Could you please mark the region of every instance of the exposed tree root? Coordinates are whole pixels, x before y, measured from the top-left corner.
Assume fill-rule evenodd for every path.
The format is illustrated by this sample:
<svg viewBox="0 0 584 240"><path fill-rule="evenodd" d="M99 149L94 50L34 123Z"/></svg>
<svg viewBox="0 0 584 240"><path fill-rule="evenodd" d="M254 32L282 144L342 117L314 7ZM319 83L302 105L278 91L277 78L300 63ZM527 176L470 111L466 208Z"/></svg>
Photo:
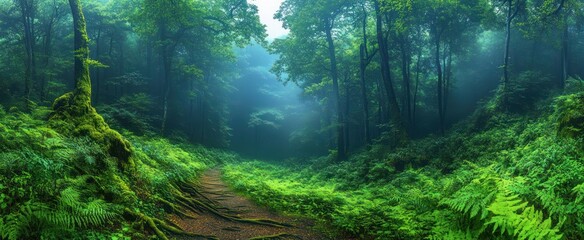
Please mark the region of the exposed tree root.
<svg viewBox="0 0 584 240"><path fill-rule="evenodd" d="M191 212L202 214L206 213L233 222L245 223L276 227L294 227L291 225L267 219L247 219L236 216L231 209L219 206L219 203L207 197L198 190L196 185L185 183L170 186L173 198L172 202L157 196L154 198L156 202L162 204L167 211L173 213L182 218L189 218L193 219L198 218L190 213ZM169 222L134 211L126 207L125 212L129 215L143 221L144 226L150 228L159 239L165 240L169 239L166 233L177 235L181 235L195 237L203 239L218 239L214 236L210 236L197 234L184 231L181 227L173 223ZM281 237L294 237L294 235L283 233L277 235L254 238L255 239L277 239ZM235 231L240 231L240 228L228 228L224 230Z"/></svg>
<svg viewBox="0 0 584 240"><path fill-rule="evenodd" d="M265 236L260 236L251 238L248 240L273 240L285 238L287 237L290 238L303 239L299 236L287 233L282 233L278 234Z"/></svg>
<svg viewBox="0 0 584 240"><path fill-rule="evenodd" d="M186 232L181 229L177 226L173 226L159 219L147 216L141 213L136 212L129 209L125 207L125 212L130 215L135 217L145 222L146 225L155 233L157 237L163 240L169 240L168 236L160 229L162 229L169 232L173 234L189 236L202 238L212 240L219 240L214 236L210 236L192 233Z"/></svg>
<svg viewBox="0 0 584 240"><path fill-rule="evenodd" d="M237 227L226 227L224 228L221 229L227 231L237 232L241 231L241 228Z"/></svg>
<svg viewBox="0 0 584 240"><path fill-rule="evenodd" d="M176 214L180 217L182 218L186 218L195 219L196 217L186 212L181 210L180 207L175 204L164 199L159 197L155 197L156 200L161 203L168 207L172 212Z"/></svg>
<svg viewBox="0 0 584 240"><path fill-rule="evenodd" d="M216 202L208 198L198 191L197 187L194 186L185 182L178 187L174 187L176 188L173 194L175 198L179 204L187 209L200 213L204 212L208 212L216 216L230 221L262 225L276 227L294 227L291 225L267 219L246 219L230 214L222 212L218 206ZM222 208L221 210L229 211L229 209ZM184 192L185 193L191 196L185 196Z"/></svg>
<svg viewBox="0 0 584 240"><path fill-rule="evenodd" d="M190 184L185 182L182 183L184 184L180 184L179 187L182 191L190 194L191 195L199 196L200 197L204 199L210 203L217 204L217 202L207 197L198 190L196 186L198 185L194 184Z"/></svg>

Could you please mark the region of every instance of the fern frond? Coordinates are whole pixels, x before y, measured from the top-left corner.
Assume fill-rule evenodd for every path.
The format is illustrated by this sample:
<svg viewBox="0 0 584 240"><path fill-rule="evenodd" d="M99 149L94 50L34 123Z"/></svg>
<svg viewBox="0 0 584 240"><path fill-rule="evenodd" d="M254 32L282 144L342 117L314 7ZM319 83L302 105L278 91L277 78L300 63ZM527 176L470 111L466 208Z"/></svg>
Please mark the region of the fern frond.
<svg viewBox="0 0 584 240"><path fill-rule="evenodd" d="M69 187L62 191L59 201L59 208L54 212L47 216L47 220L51 223L57 226L63 226L69 228L97 226L105 224L108 221L118 216L111 208L111 205L99 199L88 202L81 201L81 193L73 187Z"/></svg>
<svg viewBox="0 0 584 240"><path fill-rule="evenodd" d="M481 221L488 216L489 211L487 210L487 206L492 202L496 193L496 189L495 184L492 184L492 179L488 180L478 181L474 181L460 189L460 190L454 193L451 198L445 198L440 203L448 206L454 210L465 214L469 214L470 218L478 216Z"/></svg>
<svg viewBox="0 0 584 240"><path fill-rule="evenodd" d="M31 234L27 230L31 228L36 225L37 226L42 225L42 221L37 216L42 215L47 212L49 208L45 205L40 203L30 202L30 201L25 203L21 206L19 210L8 215L4 218L5 223L0 227L0 235L2 239L14 240L26 238L27 234Z"/></svg>
<svg viewBox="0 0 584 240"><path fill-rule="evenodd" d="M581 203L584 199L584 183L583 183L574 187L572 190L576 195L576 198L575 203Z"/></svg>
<svg viewBox="0 0 584 240"><path fill-rule="evenodd" d="M502 235L506 233L511 236L513 236L520 240L529 239L561 239L562 235L557 227L552 226L551 218L543 219L544 217L543 213L537 210L532 206L527 207L528 203L521 200L518 195L512 195L511 191L505 190L498 193L495 200L487 209L494 215L486 224L487 225L493 224L493 233L495 233L498 229Z"/></svg>

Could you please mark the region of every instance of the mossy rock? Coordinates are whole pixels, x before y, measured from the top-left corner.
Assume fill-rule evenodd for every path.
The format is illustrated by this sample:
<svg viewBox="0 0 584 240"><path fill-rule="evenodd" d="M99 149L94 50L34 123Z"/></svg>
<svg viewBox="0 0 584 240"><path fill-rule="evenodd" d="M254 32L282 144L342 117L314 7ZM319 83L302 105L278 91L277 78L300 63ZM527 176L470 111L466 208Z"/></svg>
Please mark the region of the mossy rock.
<svg viewBox="0 0 584 240"><path fill-rule="evenodd" d="M130 157L132 152L130 143L120 134L109 127L102 117L89 103L85 104L80 104L75 98L73 93L67 93L56 99L53 105L53 112L50 117L50 126L58 132L65 135L78 136L88 136L95 141L102 145L107 152L118 160L118 167L122 169L134 168L133 160Z"/></svg>
<svg viewBox="0 0 584 240"><path fill-rule="evenodd" d="M560 97L557 99L556 106L556 113L558 124L558 135L562 137L579 139L584 137L584 93L574 94Z"/></svg>

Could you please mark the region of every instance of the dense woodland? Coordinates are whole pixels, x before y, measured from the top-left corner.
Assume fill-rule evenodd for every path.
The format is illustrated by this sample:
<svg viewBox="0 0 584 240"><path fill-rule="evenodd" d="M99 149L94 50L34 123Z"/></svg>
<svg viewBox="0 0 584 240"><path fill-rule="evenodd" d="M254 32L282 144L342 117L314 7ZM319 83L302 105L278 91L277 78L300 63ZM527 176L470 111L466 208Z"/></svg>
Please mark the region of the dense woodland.
<svg viewBox="0 0 584 240"><path fill-rule="evenodd" d="M257 4L267 0L0 0L0 239L228 239L218 232L251 232L248 228L206 229L212 232L192 232L187 220L212 216L230 223L281 229L277 234L255 234L251 239L583 239L584 235L584 80L584 1L571 0L284 0L274 18L281 21L288 35L268 40L265 26L260 20ZM283 215L301 217L313 222L306 235L296 233L286 221L241 216L204 193L205 177L217 170L232 190Z"/></svg>

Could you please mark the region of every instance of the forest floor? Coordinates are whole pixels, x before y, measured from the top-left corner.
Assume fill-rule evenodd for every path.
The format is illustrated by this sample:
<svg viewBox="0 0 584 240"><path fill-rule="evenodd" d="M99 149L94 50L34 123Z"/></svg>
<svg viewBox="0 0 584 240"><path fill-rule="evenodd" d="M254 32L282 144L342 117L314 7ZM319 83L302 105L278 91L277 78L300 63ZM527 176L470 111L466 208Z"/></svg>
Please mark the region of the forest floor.
<svg viewBox="0 0 584 240"><path fill-rule="evenodd" d="M190 214L196 216L194 219L182 218L176 215L170 215L169 220L179 226L186 231L199 234L214 236L222 240L251 239L326 239L327 237L312 229L314 222L302 218L282 215L263 207L259 206L248 199L238 194L229 188L227 184L221 179L221 171L217 169L206 170L199 180L199 191L215 205L222 213L231 215L246 219L266 219L290 225L290 227L278 227L231 221L220 217L212 213L200 213L190 212ZM189 237L177 237L177 239L198 239Z"/></svg>

